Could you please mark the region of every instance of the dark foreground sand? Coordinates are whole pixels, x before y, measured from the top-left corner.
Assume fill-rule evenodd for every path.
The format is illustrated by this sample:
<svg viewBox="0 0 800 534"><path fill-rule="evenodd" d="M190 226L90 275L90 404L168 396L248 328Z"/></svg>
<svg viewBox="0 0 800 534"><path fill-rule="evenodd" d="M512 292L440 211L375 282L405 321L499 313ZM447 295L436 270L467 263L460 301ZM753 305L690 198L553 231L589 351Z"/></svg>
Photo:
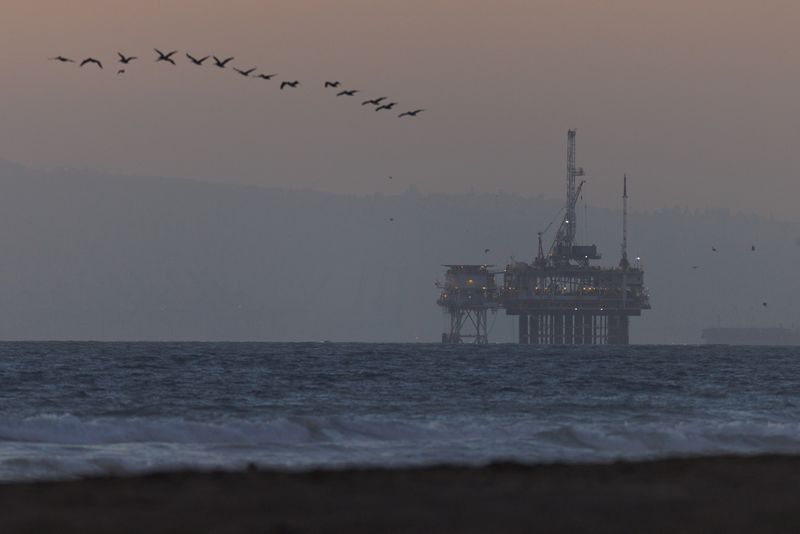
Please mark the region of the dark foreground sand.
<svg viewBox="0 0 800 534"><path fill-rule="evenodd" d="M501 463L487 468L440 467L411 470L368 470L313 472L296 474L251 471L243 473L175 473L126 478L100 478L58 483L13 484L0 486L0 533L180 533L407 532L721 532L800 532L800 457L765 456L740 458L728 457L598 465L525 466Z"/></svg>

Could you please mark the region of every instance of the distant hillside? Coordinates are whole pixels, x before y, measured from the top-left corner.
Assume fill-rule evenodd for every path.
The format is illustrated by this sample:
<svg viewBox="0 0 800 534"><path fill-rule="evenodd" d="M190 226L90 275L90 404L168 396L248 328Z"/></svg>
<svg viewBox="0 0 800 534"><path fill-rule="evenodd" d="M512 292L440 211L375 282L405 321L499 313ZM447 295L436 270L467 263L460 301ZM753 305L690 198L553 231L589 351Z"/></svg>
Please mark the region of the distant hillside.
<svg viewBox="0 0 800 534"><path fill-rule="evenodd" d="M437 341L445 323L435 304L434 280L441 277L443 263L488 261L502 267L511 256L528 261L535 252L536 232L555 218L561 201L508 195L424 195L411 190L402 195L357 197L215 184L168 178L125 177L78 171L38 172L0 161L0 339L291 340ZM795 272L800 253L796 240L800 232L797 224L717 211L691 213L677 208L631 216L630 251L642 257L654 309L633 323L632 341L651 343L699 342L701 328L718 324L795 325L794 302L800 293L800 282ZM588 208L589 242L598 243L608 264L619 261L620 212ZM514 322L499 313L491 336L495 342L514 339Z"/></svg>

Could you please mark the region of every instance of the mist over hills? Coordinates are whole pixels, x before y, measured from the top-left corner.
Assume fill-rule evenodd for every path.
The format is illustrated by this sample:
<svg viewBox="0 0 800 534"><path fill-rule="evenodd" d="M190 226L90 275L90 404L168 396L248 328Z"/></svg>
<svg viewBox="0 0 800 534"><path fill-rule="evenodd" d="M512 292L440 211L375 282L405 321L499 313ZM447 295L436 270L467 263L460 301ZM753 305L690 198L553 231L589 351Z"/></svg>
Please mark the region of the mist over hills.
<svg viewBox="0 0 800 534"><path fill-rule="evenodd" d="M367 341L439 341L445 320L436 304L435 280L443 277L442 263L492 263L500 268L512 257L529 262L536 250L536 234L554 218L562 205L561 199L528 198L507 194L422 194L411 188L404 193L360 197L201 182L170 178L126 177L87 171L36 171L0 160L0 339ZM795 270L800 256L800 224L719 210L695 211L673 208L650 213L633 212L630 218L629 256L641 256L654 309L632 322L632 343L698 343L701 327L717 325L795 326L794 301L800 290ZM579 240L599 245L606 265L619 261L621 212L590 207L579 208ZM515 322L499 312L490 335L492 341L514 340ZM636 182L631 183L632 205L636 205ZM591 182L584 195L591 199Z"/></svg>

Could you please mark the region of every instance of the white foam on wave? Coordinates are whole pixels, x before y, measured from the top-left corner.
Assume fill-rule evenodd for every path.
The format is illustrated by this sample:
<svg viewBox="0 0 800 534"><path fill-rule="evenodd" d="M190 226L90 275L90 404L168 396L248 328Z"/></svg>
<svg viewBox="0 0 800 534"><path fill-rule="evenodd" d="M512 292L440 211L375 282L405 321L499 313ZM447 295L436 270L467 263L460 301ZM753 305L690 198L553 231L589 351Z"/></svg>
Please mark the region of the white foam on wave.
<svg viewBox="0 0 800 534"><path fill-rule="evenodd" d="M447 462L479 464L501 459L529 462L574 461L600 461L724 453L800 453L800 423L757 420L748 421L678 420L659 422L552 423L522 418L429 418L404 422L380 417L290 417L265 420L224 420L204 422L170 418L83 418L67 414L22 418L0 417L0 480L65 478L90 474L114 474L178 468L238 468L252 462L269 467L295 468L358 465L414 465Z"/></svg>
<svg viewBox="0 0 800 534"><path fill-rule="evenodd" d="M321 432L313 420L283 419L261 424L243 421L221 422L203 422L164 418L101 418L83 419L67 414L63 415L45 415L22 419L0 418L0 441L71 444L104 444L154 442L175 443L234 443L249 444L272 443L290 443L313 440Z"/></svg>
<svg viewBox="0 0 800 534"><path fill-rule="evenodd" d="M279 444L287 445L306 443L358 440L397 440L429 436L435 432L434 428L378 419L360 420L335 417L287 417L262 421L236 420L203 422L176 418L98 418L84 419L68 414L18 418L0 417L0 442L52 443L81 445L154 442L187 444L192 443L221 444L234 444L248 446Z"/></svg>

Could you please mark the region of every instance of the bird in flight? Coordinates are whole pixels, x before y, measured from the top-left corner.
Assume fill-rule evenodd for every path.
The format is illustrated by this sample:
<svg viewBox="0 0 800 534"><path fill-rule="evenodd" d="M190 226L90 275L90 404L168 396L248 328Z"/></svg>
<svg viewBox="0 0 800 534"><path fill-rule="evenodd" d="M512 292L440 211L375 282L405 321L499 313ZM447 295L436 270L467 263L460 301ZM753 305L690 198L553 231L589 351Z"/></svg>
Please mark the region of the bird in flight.
<svg viewBox="0 0 800 534"><path fill-rule="evenodd" d="M234 66L234 70L241 75L245 77L250 77L250 76L256 69L257 68L252 68L248 70L242 70L235 67Z"/></svg>
<svg viewBox="0 0 800 534"><path fill-rule="evenodd" d="M414 117L415 117L420 113L426 110L422 109L416 109L418 110L404 112L399 115L398 114L398 118L401 118L405 116Z"/></svg>
<svg viewBox="0 0 800 534"><path fill-rule="evenodd" d="M172 58L173 55L177 53L177 50L166 54L157 49L153 49L158 53L159 57L156 60L156 62L162 62L162 61L171 63L172 65L176 65L175 61Z"/></svg>
<svg viewBox="0 0 800 534"><path fill-rule="evenodd" d="M751 251L755 251L756 249L755 245L752 245L751 247Z"/></svg>
<svg viewBox="0 0 800 534"><path fill-rule="evenodd" d="M393 179L393 176L388 176L388 179L391 180Z"/></svg>
<svg viewBox="0 0 800 534"><path fill-rule="evenodd" d="M117 75L120 75L125 73L127 71L124 69L120 69L117 71Z"/></svg>
<svg viewBox="0 0 800 534"><path fill-rule="evenodd" d="M119 63L126 64L126 65L130 63L132 61L138 59L137 57L133 56L127 56L127 57L123 54L119 52L118 53L119 59Z"/></svg>
<svg viewBox="0 0 800 534"><path fill-rule="evenodd" d="M261 73L263 74L259 74L255 77L266 80L270 80L275 76L278 74L265 74Z"/></svg>
<svg viewBox="0 0 800 534"><path fill-rule="evenodd" d="M339 81L325 81L324 86L326 88L337 88L340 86L341 82Z"/></svg>
<svg viewBox="0 0 800 534"><path fill-rule="evenodd" d="M229 57L223 60L221 60L216 56L212 56L214 60L216 66L220 68L225 68L227 64L228 63L234 59L234 57Z"/></svg>
<svg viewBox="0 0 800 534"><path fill-rule="evenodd" d="M484 254L488 254L490 251L490 249L489 248L485 248L484 253Z"/></svg>
<svg viewBox="0 0 800 534"><path fill-rule="evenodd" d="M382 105L377 107L375 110L376 112L379 111L384 110L382 109L391 110L398 103L394 102L390 102L392 103Z"/></svg>
<svg viewBox="0 0 800 534"><path fill-rule="evenodd" d="M394 222L395 219L392 217L390 217L389 220L390 222Z"/></svg>
<svg viewBox="0 0 800 534"><path fill-rule="evenodd" d="M82 67L90 63L96 64L100 69L104 69L102 64L99 60L90 57L85 59L80 63L80 67Z"/></svg>
<svg viewBox="0 0 800 534"><path fill-rule="evenodd" d="M75 63L75 61L69 58L60 55L55 57L49 58L49 60L54 61L58 61L63 63L67 63L67 62L71 63Z"/></svg>
<svg viewBox="0 0 800 534"><path fill-rule="evenodd" d="M768 307L768 303L766 302L762 302L762 306L764 307Z"/></svg>
<svg viewBox="0 0 800 534"><path fill-rule="evenodd" d="M281 91L282 90L286 87L289 86L287 87L297 88L300 83L300 82L296 80L294 81L283 81L280 86Z"/></svg>
<svg viewBox="0 0 800 534"><path fill-rule="evenodd" d="M695 265L694 265L690 268L694 269L698 269L699 266Z"/></svg>
<svg viewBox="0 0 800 534"><path fill-rule="evenodd" d="M338 93L337 96L353 96L357 93L361 91L358 90L345 90Z"/></svg>
<svg viewBox="0 0 800 534"><path fill-rule="evenodd" d="M712 251L715 252L717 251L716 247L713 247L712 245Z"/></svg>
<svg viewBox="0 0 800 534"><path fill-rule="evenodd" d="M369 100L362 102L362 106L370 104L377 106L379 106L382 102L383 101L387 99L387 97L380 97L380 98Z"/></svg>
<svg viewBox="0 0 800 534"><path fill-rule="evenodd" d="M196 58L190 54L186 52L186 57L195 65L200 66L204 65L202 64L211 56L206 56L202 58Z"/></svg>

